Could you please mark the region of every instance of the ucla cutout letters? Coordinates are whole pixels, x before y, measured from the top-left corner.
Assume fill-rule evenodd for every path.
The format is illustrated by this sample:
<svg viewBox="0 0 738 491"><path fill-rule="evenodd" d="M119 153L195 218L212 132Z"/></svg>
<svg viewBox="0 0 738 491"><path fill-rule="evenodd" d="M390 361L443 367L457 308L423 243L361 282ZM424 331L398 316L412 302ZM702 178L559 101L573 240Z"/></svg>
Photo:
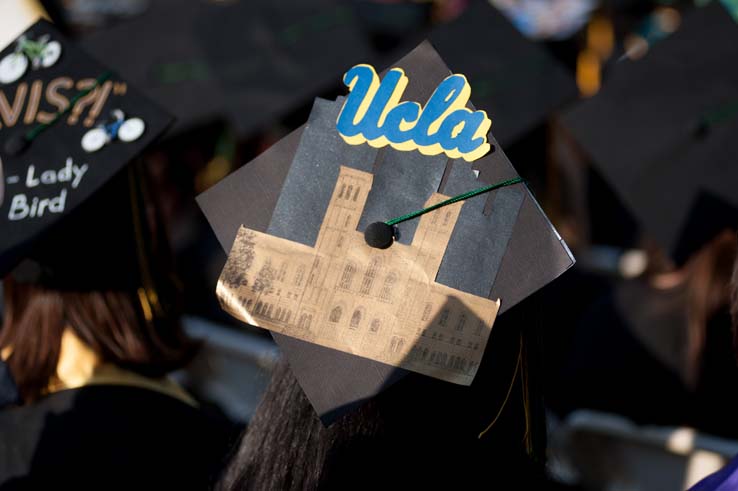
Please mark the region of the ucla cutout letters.
<svg viewBox="0 0 738 491"><path fill-rule="evenodd" d="M424 155L436 155L443 153L454 159L461 158L470 162L484 156L491 149L486 137L492 123L483 110L472 111L465 107L469 100L471 89L464 75L452 74L440 83L423 108L418 102L409 101L399 102L409 81L401 68L390 69L380 83L378 75L371 65L362 64L353 67L344 75L344 82L349 88L350 92L337 120L337 129L346 142L353 145L367 143L376 148L387 146L403 151L417 150Z"/></svg>

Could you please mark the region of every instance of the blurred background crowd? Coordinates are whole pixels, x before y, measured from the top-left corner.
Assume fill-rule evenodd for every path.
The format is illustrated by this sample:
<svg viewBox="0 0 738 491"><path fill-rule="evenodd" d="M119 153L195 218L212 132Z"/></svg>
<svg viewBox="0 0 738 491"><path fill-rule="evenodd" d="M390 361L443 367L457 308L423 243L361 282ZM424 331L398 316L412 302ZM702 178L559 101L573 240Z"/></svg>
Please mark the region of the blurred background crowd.
<svg viewBox="0 0 738 491"><path fill-rule="evenodd" d="M453 71L468 75L475 107L488 111L496 138L576 257L575 267L515 308L540 308L541 383L548 430L548 470L554 480L573 489L685 489L738 454L738 377L730 315L730 281L737 249L738 195L729 196L736 172L712 162L734 167L738 146L728 135L736 126L738 87L735 56L738 37L738 3L731 0L374 0L333 1L188 0L28 0L26 8L44 10L57 26L93 55L118 72L176 117L175 125L143 157L160 200L184 299L184 329L203 344L195 359L174 376L211 411L239 426L248 425L280 354L267 332L240 324L221 310L214 289L226 258L194 198L305 122L316 96L333 98L346 92L340 81L346 69L359 62L385 67L428 37ZM0 28L9 43L19 31L0 1ZM672 42L693 45L693 59L671 70L681 51L667 47ZM712 173L718 184L695 185L697 172ZM720 16L719 35L712 31L709 16ZM654 172L633 172L636 165ZM682 108L695 115L688 122Z"/></svg>

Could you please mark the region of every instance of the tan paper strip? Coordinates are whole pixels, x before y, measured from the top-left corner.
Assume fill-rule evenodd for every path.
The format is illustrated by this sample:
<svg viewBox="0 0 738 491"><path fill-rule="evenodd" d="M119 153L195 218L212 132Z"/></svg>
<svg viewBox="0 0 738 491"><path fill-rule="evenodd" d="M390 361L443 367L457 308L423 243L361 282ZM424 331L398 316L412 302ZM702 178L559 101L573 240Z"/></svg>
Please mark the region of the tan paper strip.
<svg viewBox="0 0 738 491"><path fill-rule="evenodd" d="M372 183L372 174L342 166L315 248L241 227L218 283L217 294L224 309L246 323L317 344L459 384L469 385L476 375L500 302L476 296L435 283L435 277L463 203L455 203L422 216L411 245L396 243L384 250L370 248L356 229ZM448 198L440 194L433 194L425 207Z"/></svg>

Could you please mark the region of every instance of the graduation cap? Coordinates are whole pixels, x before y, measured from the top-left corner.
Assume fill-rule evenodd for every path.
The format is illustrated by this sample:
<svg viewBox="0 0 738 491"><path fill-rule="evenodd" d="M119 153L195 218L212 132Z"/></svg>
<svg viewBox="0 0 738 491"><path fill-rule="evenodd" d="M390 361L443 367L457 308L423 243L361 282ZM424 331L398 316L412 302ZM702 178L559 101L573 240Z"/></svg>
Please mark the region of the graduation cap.
<svg viewBox="0 0 738 491"><path fill-rule="evenodd" d="M496 313L505 311L564 272L575 260L485 126L485 116L470 105L445 112L449 116L436 133L437 140L404 134L398 116L422 109L429 114L439 109L438 100L453 103L469 86L463 76L451 73L433 47L426 41L384 73L383 81L391 79L398 84L390 95L391 84L374 85L377 98L392 96L398 112L385 112L385 134L352 124L366 105L357 105L357 95L366 88L373 70L367 65L352 67L343 81L353 87L348 99L316 100L307 123L196 199L225 249L231 253L219 283L219 296L226 309L243 319L269 328L318 415L327 424L414 371L461 384L471 383ZM488 183L495 190L412 218L407 212L445 204L445 198L480 189ZM377 116L377 106L366 110Z"/></svg>
<svg viewBox="0 0 738 491"><path fill-rule="evenodd" d="M495 122L494 127L495 138L503 145L510 145L540 123L554 110L577 95L577 89L572 76L544 47L524 37L501 13L486 2L474 0L458 19L434 30L428 37L441 55L459 73L466 74L473 89L475 106L486 111Z"/></svg>
<svg viewBox="0 0 738 491"><path fill-rule="evenodd" d="M602 91L594 97L579 104L563 116L563 122L636 217L645 231L665 247L677 263L681 263L724 228L738 226L737 200L735 190L738 179L735 163L738 151L734 136L738 125L738 67L725 61L738 55L738 25L718 2L688 13L679 31L653 47L644 58L634 61L624 60L614 67Z"/></svg>
<svg viewBox="0 0 738 491"><path fill-rule="evenodd" d="M125 74L150 97L171 108L178 121L175 131L225 116L239 136L243 137L311 100L315 93L334 87L355 56L371 60L371 50L358 25L352 6L334 0L277 2L264 1L208 2L197 0L162 0L155 2L140 16L86 36L80 42L92 54L108 61L110 65Z"/></svg>
<svg viewBox="0 0 738 491"><path fill-rule="evenodd" d="M113 178L170 124L171 118L156 105L144 97L119 76L84 53L62 35L51 23L42 20L34 24L0 53L0 222L3 232L0 236L0 275L4 276L24 259L23 277L29 279L52 278L61 281L73 280L80 286L134 277L124 258L117 255L127 243L121 237L130 236L132 206L125 177Z"/></svg>

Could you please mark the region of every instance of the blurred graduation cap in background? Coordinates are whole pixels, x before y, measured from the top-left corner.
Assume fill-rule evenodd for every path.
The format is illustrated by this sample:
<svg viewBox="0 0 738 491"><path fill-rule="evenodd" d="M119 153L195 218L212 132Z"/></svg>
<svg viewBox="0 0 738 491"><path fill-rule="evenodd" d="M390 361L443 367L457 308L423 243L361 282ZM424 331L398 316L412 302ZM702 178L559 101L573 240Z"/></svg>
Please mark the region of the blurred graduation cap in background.
<svg viewBox="0 0 738 491"><path fill-rule="evenodd" d="M564 66L548 53L545 47L524 37L500 12L485 1L472 1L466 11L455 21L438 27L429 34L429 39L435 48L456 72L466 74L473 89L475 106L486 111L490 116L495 137L504 146L510 145L540 124L557 108L576 97L577 91L573 78Z"/></svg>
<svg viewBox="0 0 738 491"><path fill-rule="evenodd" d="M130 194L127 178L113 179L140 153L160 135L171 122L171 117L115 73L87 55L65 37L49 22L42 20L32 25L0 53L0 228L0 277L12 271L17 279L55 281L60 286L94 287L99 286L117 287L113 281L132 282L133 287L140 279L126 259L136 257L133 228L134 208L141 205Z"/></svg>
<svg viewBox="0 0 738 491"><path fill-rule="evenodd" d="M175 131L224 117L231 123L239 137L244 137L306 103L317 93L338 86L335 82L356 57L372 61L372 50L357 24L357 19L351 4L332 0L322 0L315 2L286 2L252 1L214 2L195 0L163 0L152 3L144 13L111 27L87 35L80 41L85 48L125 75L148 95L170 109L178 120Z"/></svg>
<svg viewBox="0 0 738 491"><path fill-rule="evenodd" d="M250 233L259 240L266 236L303 251L335 238L335 232L345 226L346 238L402 214L422 208L435 191L452 197L490 183L519 182L464 201L434 278L441 288L454 288L462 298L468 293L483 299L500 299L499 312L504 312L563 273L575 262L567 247L531 195L490 133L487 137L492 150L472 162L444 154L431 155L363 144L350 144L339 135L336 123L346 99L341 97L335 101L316 99L308 122L252 161L198 197L198 202L224 249L243 259L243 275L255 268ZM269 328L315 410L326 425L410 374L406 369L286 335ZM449 76L450 70L427 41L392 66L401 68L409 81L401 99L425 105L438 85ZM285 325L284 332L303 333L311 331L303 316L283 316L279 307L264 313L262 306L238 297L248 291L236 285L225 293L244 308L241 317ZM383 272L381 280L370 266L353 268L349 261L344 271L345 285L337 287L348 300L345 310L353 311L350 302L361 298L369 304L378 287L367 286L364 292L351 279L353 273L367 277L361 284L373 285L373 278L388 291L392 286L392 273ZM434 211L418 219L400 223L394 242L386 251L408 246L434 226L451 215ZM261 269L278 269L248 286L279 296L274 305L289 304L293 287L283 281L282 267L275 262ZM358 308L344 319L356 320L357 336L371 336L372 327L382 329ZM316 312L312 326L316 333L341 318L341 309ZM371 178L371 187L344 188L337 185L345 172ZM407 304L407 311L419 309L431 296ZM443 332L446 321L441 312L436 329ZM414 267L410 264L400 267L400 278ZM365 246L351 243L349 253ZM340 250L343 239L340 232L335 247ZM463 317L453 323L463 331ZM366 201L361 208L354 205L357 198ZM331 215L334 207L346 215ZM302 277L298 271L294 279L299 285ZM324 234L324 215L329 230Z"/></svg>
<svg viewBox="0 0 738 491"><path fill-rule="evenodd" d="M738 56L738 25L718 1L685 14L681 29L655 46L642 58L634 61L625 60L614 66L601 92L592 98L580 103L563 115L563 122L640 223L644 232L652 237L680 264L725 228L738 229L738 197L734 191L738 180L736 132L738 128L738 65L729 61Z"/></svg>

